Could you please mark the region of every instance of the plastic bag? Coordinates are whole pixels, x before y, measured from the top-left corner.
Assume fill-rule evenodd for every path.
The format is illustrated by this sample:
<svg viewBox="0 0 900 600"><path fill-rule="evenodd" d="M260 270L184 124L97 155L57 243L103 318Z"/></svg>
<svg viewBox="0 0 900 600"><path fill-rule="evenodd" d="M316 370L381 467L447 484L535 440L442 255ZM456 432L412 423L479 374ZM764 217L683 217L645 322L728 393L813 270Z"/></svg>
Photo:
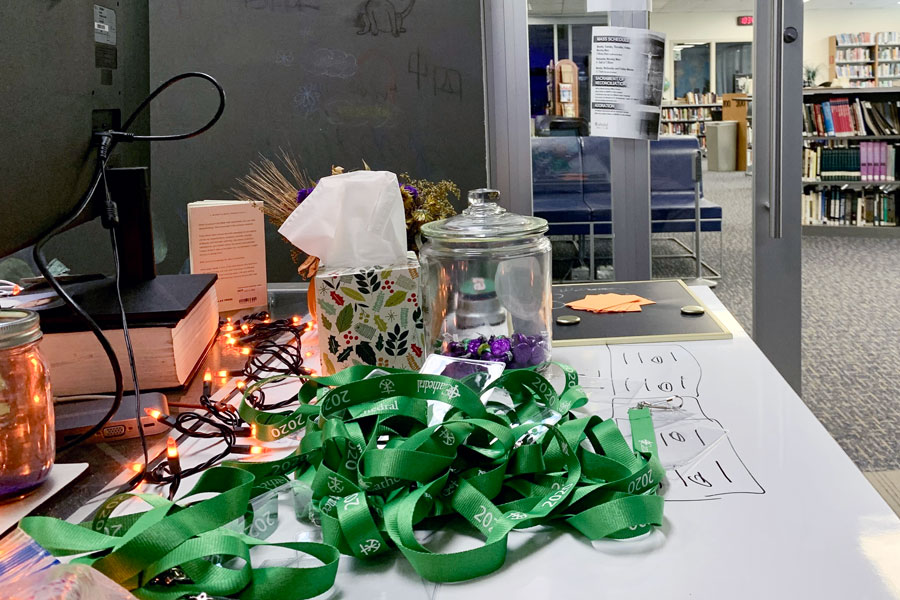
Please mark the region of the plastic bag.
<svg viewBox="0 0 900 600"><path fill-rule="evenodd" d="M60 564L32 574L17 580L4 590L3 597L9 600L136 600L133 595L98 571L86 565L78 564Z"/></svg>

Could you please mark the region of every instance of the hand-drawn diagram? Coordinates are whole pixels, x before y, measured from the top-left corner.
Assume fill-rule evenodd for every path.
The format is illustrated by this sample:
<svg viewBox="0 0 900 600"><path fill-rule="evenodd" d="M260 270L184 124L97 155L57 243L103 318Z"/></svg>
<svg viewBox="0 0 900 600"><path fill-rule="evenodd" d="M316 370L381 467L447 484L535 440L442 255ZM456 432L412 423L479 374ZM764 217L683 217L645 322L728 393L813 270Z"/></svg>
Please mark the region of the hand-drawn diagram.
<svg viewBox="0 0 900 600"><path fill-rule="evenodd" d="M716 500L731 494L761 495L766 492L740 457L722 423L706 414L699 400L702 370L695 356L680 345L629 345L625 346L610 346L610 380L615 392L611 402L612 416L624 433L630 434L627 410L642 404L650 405L656 431L659 459L668 472L663 492L666 501L687 501ZM665 402L666 398L675 396L675 402Z"/></svg>
<svg viewBox="0 0 900 600"><path fill-rule="evenodd" d="M376 36L380 33L391 33L394 37L398 37L405 32L404 21L411 13L415 4L415 0L407 0L408 4L404 10L397 10L400 0L367 0L360 15L361 28L357 35L369 34Z"/></svg>
<svg viewBox="0 0 900 600"><path fill-rule="evenodd" d="M616 394L631 396L636 393L638 398L663 398L673 395L698 396L702 370L696 358L681 346L665 346L661 345L645 346L610 346L612 364L611 369L617 378Z"/></svg>

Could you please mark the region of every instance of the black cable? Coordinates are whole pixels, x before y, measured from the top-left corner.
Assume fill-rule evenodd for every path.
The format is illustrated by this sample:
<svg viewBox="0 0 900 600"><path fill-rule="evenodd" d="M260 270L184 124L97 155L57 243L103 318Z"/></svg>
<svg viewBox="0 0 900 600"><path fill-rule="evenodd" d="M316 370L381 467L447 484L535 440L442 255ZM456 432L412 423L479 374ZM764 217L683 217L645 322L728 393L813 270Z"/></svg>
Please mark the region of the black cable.
<svg viewBox="0 0 900 600"><path fill-rule="evenodd" d="M250 446L236 446L237 438L252 436L252 428L246 426L236 410L230 405L212 400L206 387L200 398L200 404L208 413L189 412L181 413L174 417L166 416L158 419L185 437L208 439L220 438L226 445L220 452L203 463L186 469L180 467L174 473L168 460L160 460L152 469L148 467L145 479L152 484L169 484L168 498L173 499L182 480L213 466L240 449L249 450ZM256 313L236 322L220 322L220 328L230 324L229 335L239 336L237 341L241 344L253 344L250 356L241 372L250 381L260 381L260 375L254 370L267 371L267 376L277 373L293 373L305 378L310 372L303 366L302 345L302 335L308 330L309 324L300 325L293 320L270 321L268 313ZM296 397L271 405L264 404L265 395L259 390L259 395L248 398L253 405L265 410L270 410L296 403ZM288 332L292 338L285 342L279 342ZM273 364L277 360L287 360L283 366ZM212 430L200 430L203 425L210 426ZM130 489L123 486L118 491Z"/></svg>
<svg viewBox="0 0 900 600"><path fill-rule="evenodd" d="M173 77L159 86L148 96L142 102L126 121L121 132L112 132L116 135L121 135L125 141L176 141L189 139L197 136L209 130L221 117L225 109L226 99L224 90L214 78L207 74L200 72L188 72ZM219 95L219 107L216 113L206 125L190 133L167 135L150 135L146 136L129 134L128 131L139 114L160 94L169 87L180 81L189 78L200 78L209 81L216 89Z"/></svg>
<svg viewBox="0 0 900 600"><path fill-rule="evenodd" d="M73 309L78 316L85 322L100 344L108 358L112 369L115 387L115 394L113 402L108 412L99 422L82 434L57 448L58 454L84 442L99 432L120 408L124 391L124 387L121 369L115 352L96 321L86 312L77 303L63 288L51 273L43 253L43 248L49 240L68 228L76 220L89 204L101 180L105 167L106 158L98 156L96 172L88 191L83 197L73 212L60 224L39 239L33 249L33 258L39 270L60 298Z"/></svg>
<svg viewBox="0 0 900 600"><path fill-rule="evenodd" d="M137 368L121 290L120 255L115 227L111 227L110 236L113 252L115 267L115 285L117 298L122 324L124 340L128 356L135 396L135 413L139 435L141 443L145 468L149 466L149 456L147 442L142 419L141 393Z"/></svg>
<svg viewBox="0 0 900 600"><path fill-rule="evenodd" d="M100 344L109 360L115 383L115 396L109 411L99 422L82 434L62 445L56 452L63 452L88 440L102 429L120 408L124 391L122 371L112 346L97 323L63 288L52 274L43 253L44 246L53 238L69 228L81 215L90 203L101 181L105 181L105 170L109 159L118 141L172 141L188 139L203 133L215 125L224 112L226 100L224 90L214 78L204 73L190 72L175 76L156 88L132 113L126 120L122 132L104 132L97 134L99 145L96 168L89 188L74 209L64 220L41 237L34 246L33 255L37 268L59 297L85 322ZM219 95L219 106L213 118L202 127L190 133L159 136L139 136L128 133L135 120L159 94L176 82L189 78L202 78L213 84ZM134 367L132 350L129 344L129 352L135 381L137 404L140 411L136 371ZM145 458L145 466L147 456L146 441L141 435ZM116 283L121 308L121 294L117 275ZM143 434L141 420L138 414L138 426ZM107 208L115 208L108 203Z"/></svg>
<svg viewBox="0 0 900 600"><path fill-rule="evenodd" d="M179 473L172 473L168 461L164 459L146 473L146 480L151 483L160 484L173 484L202 471L216 464L232 453L232 448L236 445L237 437L234 431L228 426L199 413L193 412L186 412L178 415L173 422L169 422L173 429L189 437L208 439L220 438L225 444L224 449L203 463L184 469ZM200 431L196 427L200 425L207 425L213 428L213 431ZM189 428L190 423L195 423L194 428ZM174 496L174 491L170 490L170 496Z"/></svg>
<svg viewBox="0 0 900 600"><path fill-rule="evenodd" d="M302 336L306 330L306 326L295 325L292 320L279 320L267 323L268 315L252 315L245 318L244 322L254 324L248 335L239 339L240 343L254 343L251 354L242 372L247 384L251 384L260 381L260 373L265 372L267 377L282 375L306 378L312 373L304 364L302 349ZM259 410L269 411L284 408L296 402L295 397L267 405L265 392L260 388L247 398L250 405ZM286 341L280 341L286 333L292 336Z"/></svg>

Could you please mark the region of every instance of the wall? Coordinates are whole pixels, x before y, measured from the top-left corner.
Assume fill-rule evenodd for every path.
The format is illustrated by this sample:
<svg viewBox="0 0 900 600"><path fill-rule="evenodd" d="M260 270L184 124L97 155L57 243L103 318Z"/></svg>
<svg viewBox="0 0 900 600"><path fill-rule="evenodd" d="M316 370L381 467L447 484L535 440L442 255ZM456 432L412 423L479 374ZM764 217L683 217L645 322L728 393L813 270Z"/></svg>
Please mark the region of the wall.
<svg viewBox="0 0 900 600"><path fill-rule="evenodd" d="M885 9L819 10L809 9L805 10L804 35L804 65L819 67L819 81L828 80L828 37L837 33L869 31L900 31L900 8ZM737 26L737 17L748 12L710 12L706 13L650 13L650 29L667 34L666 70L665 75L669 81L673 81L674 66L671 49L673 42L722 41L752 41L754 28Z"/></svg>
<svg viewBox="0 0 900 600"><path fill-rule="evenodd" d="M674 92L674 60L672 54L673 43L682 42L721 42L752 41L754 27L740 27L736 25L738 15L747 13L720 12L710 12L706 13L650 13L650 29L667 35L665 63L665 76L671 85L665 95L667 99L672 99ZM714 73L715 68L712 62L711 67Z"/></svg>
<svg viewBox="0 0 900 600"><path fill-rule="evenodd" d="M165 217L159 221L168 241L168 256L159 269L163 272L181 271L188 256L186 204L194 200L229 198L237 178L245 175L261 154L275 160L283 148L297 158L313 180L330 174L332 164L358 170L364 159L372 168L410 174L414 179L453 180L461 189L463 206L467 191L487 184L482 12L480 0L364 2L341 0L197 0L182 2L156 0L150 3L150 79L155 82L184 70L200 70L214 75L227 91L228 104L220 122L205 135L184 142L153 145L153 203ZM183 131L204 122L217 104L209 86L185 84L159 97L152 107L152 127L155 132ZM266 230L269 281L295 281L298 277L289 246L269 223ZM403 21L385 19L385 9L405 6Z"/></svg>
<svg viewBox="0 0 900 600"><path fill-rule="evenodd" d="M829 54L828 46L829 36L840 33L891 31L900 31L900 7L887 9L845 10L807 10L805 14L804 66L818 67L819 71L817 82L827 81Z"/></svg>

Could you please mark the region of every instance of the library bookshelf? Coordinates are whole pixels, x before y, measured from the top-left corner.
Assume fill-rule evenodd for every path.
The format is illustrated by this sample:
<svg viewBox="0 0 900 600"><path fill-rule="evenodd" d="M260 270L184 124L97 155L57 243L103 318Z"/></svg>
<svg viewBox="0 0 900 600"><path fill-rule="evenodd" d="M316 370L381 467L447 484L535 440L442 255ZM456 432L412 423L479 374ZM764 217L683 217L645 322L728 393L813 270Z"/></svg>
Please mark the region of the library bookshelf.
<svg viewBox="0 0 900 600"><path fill-rule="evenodd" d="M722 101L714 94L690 94L683 100L674 102L664 103L661 109L661 120L660 135L690 135L698 138L702 149L706 151L706 123L721 119Z"/></svg>
<svg viewBox="0 0 900 600"><path fill-rule="evenodd" d="M804 124L802 173L803 187L803 233L817 235L900 236L900 110L900 88L871 88L813 88L804 90L803 120Z"/></svg>
<svg viewBox="0 0 900 600"><path fill-rule="evenodd" d="M850 82L851 87L868 88L888 88L900 86L900 32L880 32L876 33L841 34L829 37L829 76L832 81L839 77L846 77Z"/></svg>

